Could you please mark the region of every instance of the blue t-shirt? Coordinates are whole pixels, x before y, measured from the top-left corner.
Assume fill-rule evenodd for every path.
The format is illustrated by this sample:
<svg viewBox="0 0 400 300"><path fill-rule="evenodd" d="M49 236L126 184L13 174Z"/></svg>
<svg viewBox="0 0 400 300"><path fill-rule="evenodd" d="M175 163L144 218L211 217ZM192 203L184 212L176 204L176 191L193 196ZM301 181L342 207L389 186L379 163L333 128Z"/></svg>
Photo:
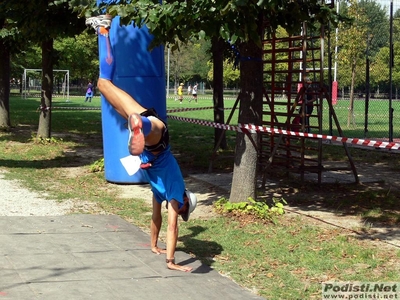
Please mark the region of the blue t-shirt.
<svg viewBox="0 0 400 300"><path fill-rule="evenodd" d="M166 149L156 155L146 150L140 155L142 163L152 162L152 166L144 171L146 178L150 184L153 193L157 202L161 204L165 200L169 202L174 199L179 202L181 208L184 202L183 199L185 188L183 177L178 163L170 150L170 145Z"/></svg>

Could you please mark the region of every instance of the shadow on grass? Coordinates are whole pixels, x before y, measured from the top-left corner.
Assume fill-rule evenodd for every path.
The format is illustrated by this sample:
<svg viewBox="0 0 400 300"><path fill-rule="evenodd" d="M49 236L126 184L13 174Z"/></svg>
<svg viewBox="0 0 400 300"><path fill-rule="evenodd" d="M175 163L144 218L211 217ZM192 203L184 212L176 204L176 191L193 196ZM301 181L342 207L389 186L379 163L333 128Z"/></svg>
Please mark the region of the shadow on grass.
<svg viewBox="0 0 400 300"><path fill-rule="evenodd" d="M286 195L285 198L289 204L301 205L305 209L310 208L330 211L342 215L363 215L371 221L376 219L376 221L385 219L378 216L379 212L384 213L384 212L399 213L400 203L400 190L393 189L385 185L384 181L365 184L348 184L344 183L324 184L320 186L311 184L304 188L299 188L297 193L290 195ZM399 220L393 220L398 222Z"/></svg>
<svg viewBox="0 0 400 300"><path fill-rule="evenodd" d="M49 143L48 152L55 151L52 147L52 143L58 143L62 146L56 150L64 154L47 159L36 153L36 155L43 159L34 159L30 158L24 159L13 158L18 156L11 153L6 157L5 155L0 158L0 167L36 169L41 169L67 167L78 167L90 164L103 157L103 151L102 138L100 134L53 133L52 136L53 141ZM40 141L35 141L35 133L32 126L18 126L10 129L10 134L7 133L0 135L0 143L9 143L10 147L15 146L15 144L22 144L21 147L16 146L14 151L31 151L35 152L35 147L46 147L46 141L42 145Z"/></svg>
<svg viewBox="0 0 400 300"><path fill-rule="evenodd" d="M16 127L12 127L5 129L5 128L0 131L1 135L0 136L0 142L11 142L24 143L28 143L32 142L33 134L37 129L36 127L29 125L20 125Z"/></svg>
<svg viewBox="0 0 400 300"><path fill-rule="evenodd" d="M210 266L214 262L213 257L221 254L224 248L219 244L213 241L200 240L195 238L197 236L201 233L208 229L201 226L193 226L188 228L192 233L185 235L179 237L179 241L183 242L183 246L178 249L187 253L194 253L198 259L199 259L204 263Z"/></svg>
<svg viewBox="0 0 400 300"><path fill-rule="evenodd" d="M400 190L398 187L393 187L382 179L382 181L369 182L361 184L349 183L326 183L319 185L313 182L308 182L302 185L298 182L293 182L287 183L286 188L280 188L281 196L288 202L288 210L292 207L300 208L300 214L304 216L332 226L352 231L359 239L375 241L373 240L379 240L392 246L399 247L400 233ZM354 227L354 223L346 223L346 218L351 216L359 218L359 226ZM325 213L330 213L338 219L337 223L334 218L326 219L323 214L319 216L318 212ZM340 222L338 218L343 218Z"/></svg>

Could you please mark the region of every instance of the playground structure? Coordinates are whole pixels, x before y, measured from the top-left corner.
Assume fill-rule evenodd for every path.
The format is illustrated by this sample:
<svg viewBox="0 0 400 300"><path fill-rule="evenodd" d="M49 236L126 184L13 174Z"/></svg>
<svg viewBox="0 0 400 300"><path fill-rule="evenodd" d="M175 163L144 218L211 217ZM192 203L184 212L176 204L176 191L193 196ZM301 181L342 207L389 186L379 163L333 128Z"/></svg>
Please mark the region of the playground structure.
<svg viewBox="0 0 400 300"><path fill-rule="evenodd" d="M322 157L323 139L311 139L307 136L294 136L285 134L286 131L297 131L305 133L322 134L323 103L328 104L329 114L334 121L339 136L343 136L341 128L332 105L332 94L329 86L325 86L324 74L331 71L324 61L325 45L324 27L322 23L317 34L305 22L300 35L295 36L277 37L275 32L271 38L263 40L264 87L263 116L262 125L271 128L272 132L259 132L259 166L263 176L263 187L265 183L267 170L283 170L287 173L291 172L298 173L303 181L306 173L316 173L318 177L318 183L322 183L322 172L327 171L323 166ZM306 112L305 101L306 93L305 80L312 88L312 96L316 99L313 103L313 112L307 116L304 112L300 115L298 111ZM355 178L355 183L359 182L357 171L348 150L346 143L342 143L348 159L350 168ZM300 122L296 126L291 123L296 116ZM333 9L334 4L332 0L329 4ZM306 118L310 120L307 125Z"/></svg>

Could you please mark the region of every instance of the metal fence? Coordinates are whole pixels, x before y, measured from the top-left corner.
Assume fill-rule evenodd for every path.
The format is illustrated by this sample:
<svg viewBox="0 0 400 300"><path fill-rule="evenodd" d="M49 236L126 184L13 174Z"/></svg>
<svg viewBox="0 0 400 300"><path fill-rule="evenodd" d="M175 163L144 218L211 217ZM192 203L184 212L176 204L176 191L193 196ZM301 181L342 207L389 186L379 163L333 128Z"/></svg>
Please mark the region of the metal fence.
<svg viewBox="0 0 400 300"><path fill-rule="evenodd" d="M360 45L364 57L359 57L356 69L355 78L353 111L351 113L351 104L350 99L351 93L349 81L350 73L350 68L337 60L337 69L332 70L335 74L332 78L337 76L338 90L337 101L334 107L343 131L344 135L348 137L373 139L400 142L400 85L393 80L395 71L394 67L399 64L399 53L396 57L396 51L400 51L400 46L394 47L393 36L393 22L394 18L389 14L390 22L381 28L381 33L373 35L367 31L365 39L365 44ZM332 129L328 121L324 121L324 130ZM324 119L329 121L329 114L324 111Z"/></svg>

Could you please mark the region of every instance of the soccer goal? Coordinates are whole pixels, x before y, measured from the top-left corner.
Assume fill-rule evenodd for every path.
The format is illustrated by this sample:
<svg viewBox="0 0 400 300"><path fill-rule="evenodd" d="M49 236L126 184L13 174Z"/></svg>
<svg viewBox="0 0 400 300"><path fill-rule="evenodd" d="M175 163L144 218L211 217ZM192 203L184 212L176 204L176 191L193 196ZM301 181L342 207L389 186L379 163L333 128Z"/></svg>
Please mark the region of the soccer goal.
<svg viewBox="0 0 400 300"><path fill-rule="evenodd" d="M39 96L41 95L41 75L42 69L30 69L24 68L23 79L23 85L22 96L25 100L28 96L32 97ZM53 70L53 72L59 73L63 74L62 81L62 96L68 103L70 96L69 92L70 86L69 70Z"/></svg>

